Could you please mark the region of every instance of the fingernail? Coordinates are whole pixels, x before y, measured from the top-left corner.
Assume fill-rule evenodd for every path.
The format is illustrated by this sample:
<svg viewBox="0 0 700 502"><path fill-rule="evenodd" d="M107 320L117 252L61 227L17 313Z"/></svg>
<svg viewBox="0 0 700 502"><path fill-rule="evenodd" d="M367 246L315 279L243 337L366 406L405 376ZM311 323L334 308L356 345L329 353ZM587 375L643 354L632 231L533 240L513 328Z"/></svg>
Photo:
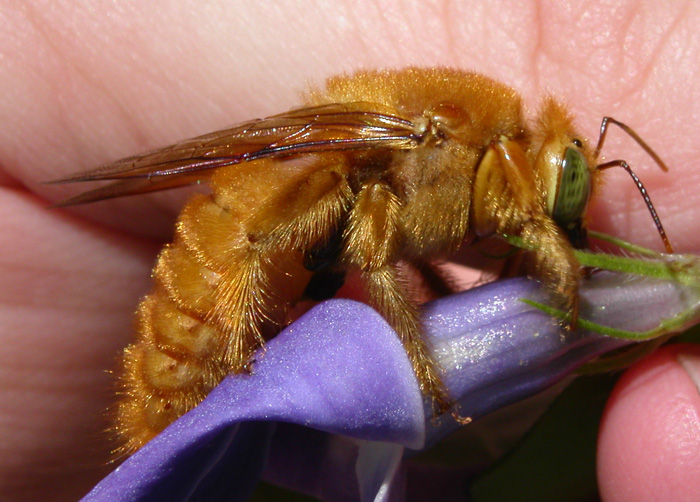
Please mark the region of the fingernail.
<svg viewBox="0 0 700 502"><path fill-rule="evenodd" d="M700 356L686 352L676 354L676 359L690 377L700 394Z"/></svg>

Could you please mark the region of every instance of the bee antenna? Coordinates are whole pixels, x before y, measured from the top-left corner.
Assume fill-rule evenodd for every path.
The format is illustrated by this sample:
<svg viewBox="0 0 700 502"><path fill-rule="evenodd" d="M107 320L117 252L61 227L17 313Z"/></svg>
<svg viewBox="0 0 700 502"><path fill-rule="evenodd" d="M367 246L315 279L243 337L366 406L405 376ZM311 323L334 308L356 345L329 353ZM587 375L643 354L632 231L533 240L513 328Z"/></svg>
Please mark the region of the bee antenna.
<svg viewBox="0 0 700 502"><path fill-rule="evenodd" d="M630 127L623 123L611 117L604 117L601 123L599 140L595 150L594 157L597 159L603 146L607 134L608 124L613 123L619 127L636 141L657 164L664 172L668 172L669 170L667 166L655 151Z"/></svg>
<svg viewBox="0 0 700 502"><path fill-rule="evenodd" d="M625 160L614 160L596 166L596 170L602 170L614 167L621 167L627 171L633 179L642 196L653 219L667 252L672 255L673 250L671 245L649 195L646 189L641 181ZM596 159L598 158L603 146L609 123L612 123L618 126L635 140L653 159L663 171L668 172L668 168L658 155L651 148L635 131L625 124L616 120L611 117L604 117L601 124L600 134L594 155Z"/></svg>

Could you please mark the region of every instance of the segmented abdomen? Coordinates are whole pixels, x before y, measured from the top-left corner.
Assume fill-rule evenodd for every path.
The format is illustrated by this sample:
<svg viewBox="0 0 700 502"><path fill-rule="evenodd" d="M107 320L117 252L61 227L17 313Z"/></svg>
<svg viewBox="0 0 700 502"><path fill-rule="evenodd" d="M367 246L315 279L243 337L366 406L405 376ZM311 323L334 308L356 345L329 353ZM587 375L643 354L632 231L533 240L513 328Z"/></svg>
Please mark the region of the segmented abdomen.
<svg viewBox="0 0 700 502"><path fill-rule="evenodd" d="M302 295L313 274L304 267L305 252L334 235L351 196L340 162L307 167L295 176L279 172L279 163L264 162L256 169L219 171L212 181L213 195L196 195L188 202L179 218L174 242L163 249L153 272L154 289L141 303L137 316L137 341L125 349L121 399L118 404L116 427L124 445L121 449L126 453L135 451L180 416L198 404L228 373L242 373L254 351L285 325L288 310Z"/></svg>

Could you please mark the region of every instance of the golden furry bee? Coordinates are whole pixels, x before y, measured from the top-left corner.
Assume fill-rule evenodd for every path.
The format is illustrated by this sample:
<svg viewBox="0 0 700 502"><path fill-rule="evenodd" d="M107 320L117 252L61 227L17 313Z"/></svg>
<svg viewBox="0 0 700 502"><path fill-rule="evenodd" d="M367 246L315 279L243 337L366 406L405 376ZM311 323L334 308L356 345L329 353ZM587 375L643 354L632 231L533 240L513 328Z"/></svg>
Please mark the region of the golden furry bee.
<svg viewBox="0 0 700 502"><path fill-rule="evenodd" d="M404 344L423 392L433 398L436 414L448 411L452 403L423 341L418 312L402 281L399 260L426 271L431 259L449 254L474 237L510 234L534 243L534 273L550 288L572 314L575 323L581 270L572 250L586 245L584 213L602 170L613 165L627 168L640 188L669 252L670 246L644 188L623 160L595 165L609 122L621 126L663 167L661 161L630 128L610 118L604 119L597 147L592 150L576 132L564 107L552 98L546 99L532 126L525 120L519 96L510 88L478 74L453 70L411 68L398 71L369 71L330 79L325 90L309 93L305 107L193 139L63 179L56 182L115 180L112 184L81 194L59 205L69 205L176 187L207 180L212 193L193 196L180 213L174 241L162 250L154 270L154 290L139 304L137 325L138 339L124 351L123 394L118 406L117 429L125 444L124 452L137 449L185 412L198 404L227 374L243 372L254 351L281 329L289 308L305 296L320 299L332 296L349 270L360 271L370 302L394 328Z"/></svg>

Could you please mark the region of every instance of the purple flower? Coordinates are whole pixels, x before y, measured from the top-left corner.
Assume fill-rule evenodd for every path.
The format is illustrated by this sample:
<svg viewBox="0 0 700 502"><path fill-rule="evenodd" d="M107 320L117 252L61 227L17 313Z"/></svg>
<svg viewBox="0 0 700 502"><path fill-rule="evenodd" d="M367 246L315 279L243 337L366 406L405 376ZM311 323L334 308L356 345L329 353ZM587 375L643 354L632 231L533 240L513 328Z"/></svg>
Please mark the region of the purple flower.
<svg viewBox="0 0 700 502"><path fill-rule="evenodd" d="M251 375L235 375L224 380L206 400L133 455L88 494L85 501L128 501L247 500L260 476L324 500L401 500L402 459L407 452L434 444L458 426L447 416L436 423L430 416L405 353L394 332L378 314L365 305L347 300L332 300L317 306L281 333L258 354ZM494 283L427 304L423 313L428 342L445 372L445 384L459 403L461 414L475 419L546 389L592 358L631 342L584 331L566 332L550 316L520 301L525 298L545 303L549 302L537 282L517 279ZM582 317L605 325L637 331L652 329L665 319L697 306L699 294L672 282L602 272L586 282L582 295Z"/></svg>

